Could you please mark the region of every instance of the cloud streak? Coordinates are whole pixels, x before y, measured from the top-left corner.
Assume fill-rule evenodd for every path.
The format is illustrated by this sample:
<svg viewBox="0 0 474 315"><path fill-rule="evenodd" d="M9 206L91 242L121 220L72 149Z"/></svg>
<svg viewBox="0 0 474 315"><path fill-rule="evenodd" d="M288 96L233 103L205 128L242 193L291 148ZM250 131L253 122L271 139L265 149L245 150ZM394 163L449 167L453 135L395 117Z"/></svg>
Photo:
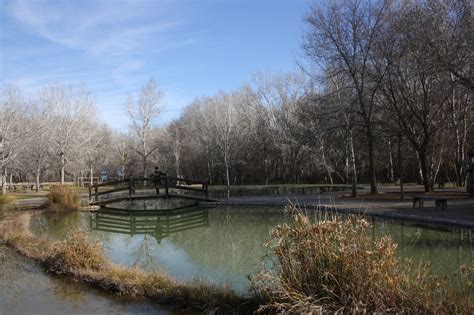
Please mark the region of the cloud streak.
<svg viewBox="0 0 474 315"><path fill-rule="evenodd" d="M74 1L68 2L29 1L12 1L8 7L10 15L14 18L17 23L27 31L53 43L70 48L80 50L96 56L106 55L126 55L131 52L136 52L140 49L145 52L150 46L151 40L159 38L162 33L173 29L183 24L175 18L167 18L164 13L156 15L158 8L149 8L149 2L140 1L132 2L115 1L89 2L84 2L84 7L72 6L71 3L83 3Z"/></svg>

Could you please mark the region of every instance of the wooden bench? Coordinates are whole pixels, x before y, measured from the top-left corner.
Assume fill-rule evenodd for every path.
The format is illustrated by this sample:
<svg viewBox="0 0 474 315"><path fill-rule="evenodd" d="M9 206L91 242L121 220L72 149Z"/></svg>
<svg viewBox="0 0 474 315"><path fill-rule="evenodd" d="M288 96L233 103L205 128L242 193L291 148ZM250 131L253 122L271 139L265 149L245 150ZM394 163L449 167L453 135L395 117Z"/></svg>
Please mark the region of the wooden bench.
<svg viewBox="0 0 474 315"><path fill-rule="evenodd" d="M432 196L420 195L415 195L417 196L413 196L413 208L417 208L417 203L419 208L423 208L424 206L424 202L425 200L429 201L434 200L435 202L435 206L441 210L446 211L447 209L447 198L445 197Z"/></svg>

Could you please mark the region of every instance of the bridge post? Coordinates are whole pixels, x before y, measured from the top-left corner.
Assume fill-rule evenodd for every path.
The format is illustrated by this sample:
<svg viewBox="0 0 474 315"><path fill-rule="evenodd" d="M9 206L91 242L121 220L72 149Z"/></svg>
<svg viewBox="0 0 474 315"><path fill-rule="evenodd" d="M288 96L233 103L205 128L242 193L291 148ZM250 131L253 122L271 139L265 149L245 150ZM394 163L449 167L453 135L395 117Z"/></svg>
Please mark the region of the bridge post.
<svg viewBox="0 0 474 315"><path fill-rule="evenodd" d="M95 196L94 200L97 201L98 201L98 188L97 183L94 187L95 192Z"/></svg>
<svg viewBox="0 0 474 315"><path fill-rule="evenodd" d="M89 202L93 201L92 200L92 187L93 186L89 185Z"/></svg>
<svg viewBox="0 0 474 315"><path fill-rule="evenodd" d="M169 188L168 177L165 177L165 194L166 198L169 198Z"/></svg>
<svg viewBox="0 0 474 315"><path fill-rule="evenodd" d="M208 199L208 189L209 183L210 182L206 181L203 186L205 195L205 198Z"/></svg>

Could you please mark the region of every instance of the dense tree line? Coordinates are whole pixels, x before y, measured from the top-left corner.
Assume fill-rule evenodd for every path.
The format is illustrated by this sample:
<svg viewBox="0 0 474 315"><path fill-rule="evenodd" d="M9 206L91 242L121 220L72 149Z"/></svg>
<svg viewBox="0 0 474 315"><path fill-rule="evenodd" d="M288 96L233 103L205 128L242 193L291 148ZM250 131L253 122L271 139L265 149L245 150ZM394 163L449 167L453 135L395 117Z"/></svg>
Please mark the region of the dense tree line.
<svg viewBox="0 0 474 315"><path fill-rule="evenodd" d="M296 183L370 183L372 192L377 192L377 183L419 181L427 191L432 190L436 182L451 182L462 186L466 176L467 150L474 146L474 82L472 70L474 59L472 3L468 0L394 1L346 0L325 2L312 7L306 18L302 47L306 57L299 70L291 73L258 73L239 89L196 99L186 107L179 118L161 127L155 127L162 111L162 92L151 79L136 95L129 96L124 102L130 121L129 133L118 133L97 121L94 100L85 90L70 86L47 87L33 99L26 100L13 87L4 91L1 100L1 185L10 179L34 181L70 181L107 171L110 177L143 176L149 173L153 165L158 164L171 175L207 179L213 184L232 185L243 184Z"/></svg>

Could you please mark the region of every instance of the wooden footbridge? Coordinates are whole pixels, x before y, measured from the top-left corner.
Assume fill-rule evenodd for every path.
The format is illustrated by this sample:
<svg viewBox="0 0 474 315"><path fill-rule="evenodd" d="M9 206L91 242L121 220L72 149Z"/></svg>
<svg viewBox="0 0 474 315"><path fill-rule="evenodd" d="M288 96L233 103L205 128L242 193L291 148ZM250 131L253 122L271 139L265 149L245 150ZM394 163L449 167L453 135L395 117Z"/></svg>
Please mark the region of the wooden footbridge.
<svg viewBox="0 0 474 315"><path fill-rule="evenodd" d="M207 181L203 181L163 176L158 180L151 178L146 178L130 177L123 180L95 184L89 187L89 197L90 205L106 206L107 204L125 201L159 199L166 199L175 198L206 202L216 201L208 198L208 187L209 185Z"/></svg>

